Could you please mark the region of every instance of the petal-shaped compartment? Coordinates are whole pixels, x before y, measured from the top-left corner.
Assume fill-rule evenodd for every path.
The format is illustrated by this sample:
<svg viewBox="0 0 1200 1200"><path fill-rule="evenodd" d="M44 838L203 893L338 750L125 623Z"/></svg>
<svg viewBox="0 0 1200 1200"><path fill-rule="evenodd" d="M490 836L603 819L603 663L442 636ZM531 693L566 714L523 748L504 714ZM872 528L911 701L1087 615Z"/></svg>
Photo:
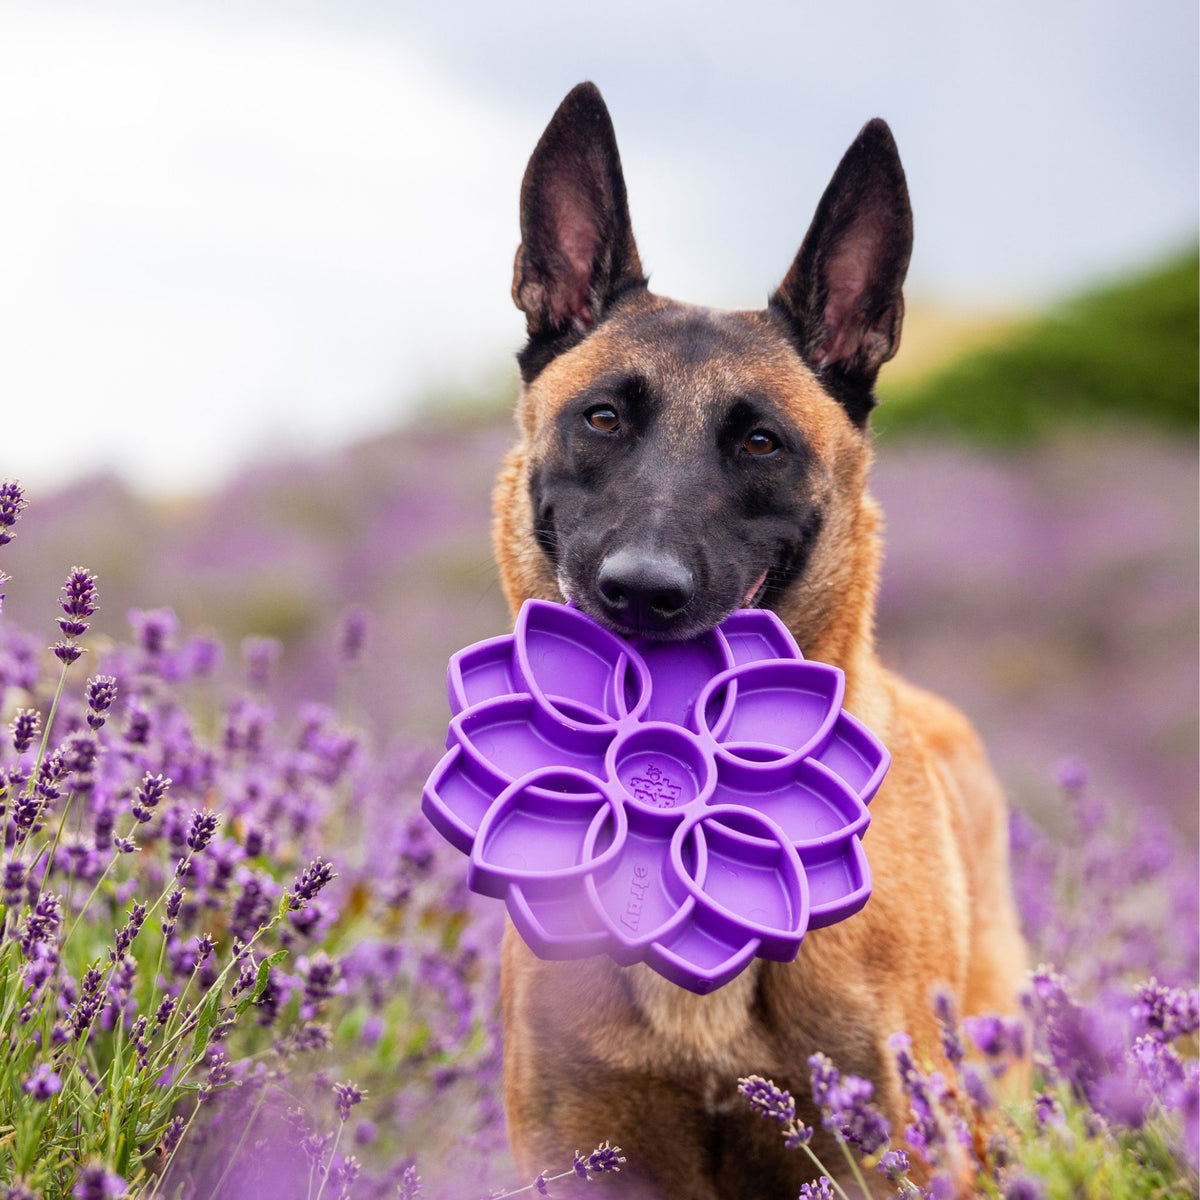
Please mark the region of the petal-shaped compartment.
<svg viewBox="0 0 1200 1200"><path fill-rule="evenodd" d="M514 884L509 889L506 902L509 915L524 941L540 958L552 960L574 959L610 951L612 939L606 925L587 890L581 887L561 896L549 898L530 898L520 885Z"/></svg>
<svg viewBox="0 0 1200 1200"><path fill-rule="evenodd" d="M706 732L718 743L718 752L751 762L761 762L785 756L801 757L822 746L836 723L845 690L844 674L838 669L824 664L799 660L774 660L747 664L727 671L713 679L701 696L698 709Z"/></svg>
<svg viewBox="0 0 1200 1200"><path fill-rule="evenodd" d="M862 801L842 780L821 764L811 759L786 759L763 763L745 762L732 758L722 758L718 764L717 779L710 805L737 806L722 822L749 835L754 830L739 823L736 810L749 810L774 822L793 843L829 844L865 830L871 819Z"/></svg>
<svg viewBox="0 0 1200 1200"><path fill-rule="evenodd" d="M625 839L626 817L620 801L597 790L596 781L589 775L568 769L554 769L531 773L506 789L488 809L474 839L468 877L468 887L481 894L503 898L510 884L520 884L528 896L554 898L580 889L584 873L605 867L618 853Z"/></svg>
<svg viewBox="0 0 1200 1200"><path fill-rule="evenodd" d="M696 713L697 701L702 691L712 678L732 667L734 662L728 641L714 630L686 642L656 642L636 638L632 644L649 671L652 683L648 708L640 715L643 720L678 725L695 731L699 728Z"/></svg>
<svg viewBox="0 0 1200 1200"><path fill-rule="evenodd" d="M447 670L447 688L452 716L456 716L467 707L496 697L518 693L524 689L515 681L513 669L514 641L512 635L504 635L473 644L458 652L450 658Z"/></svg>
<svg viewBox="0 0 1200 1200"><path fill-rule="evenodd" d="M626 715L626 705L644 705L650 679L644 667L632 661L627 643L570 606L533 600L523 604L514 630L516 677L526 690L564 718L569 723L608 724Z"/></svg>
<svg viewBox="0 0 1200 1200"><path fill-rule="evenodd" d="M854 914L866 904L871 892L871 877L866 855L858 837L851 837L839 845L808 848L800 846L800 853L809 885L811 904L809 922L810 928L819 928L836 923Z"/></svg>
<svg viewBox="0 0 1200 1200"><path fill-rule="evenodd" d="M809 922L809 894L805 874L795 847L772 821L742 809L712 808L701 811L676 831L671 849L689 892L698 900L693 923L716 940L734 948L753 938L761 940L760 955L787 961L795 956ZM730 815L738 818L736 828L725 821ZM702 870L690 869L689 863L701 864Z"/></svg>
<svg viewBox="0 0 1200 1200"><path fill-rule="evenodd" d="M685 924L695 903L688 893L671 848L673 834L681 819L678 812L659 812L631 806L626 809L628 824L625 840L616 857L602 870L593 871L585 879L584 886L611 935L610 954L625 966L645 958L645 947ZM691 870L703 875L704 861L695 859L695 848L689 848L685 864ZM594 846L589 845L588 853L596 857L604 849L602 829Z"/></svg>
<svg viewBox="0 0 1200 1200"><path fill-rule="evenodd" d="M580 723L569 725L529 695L503 697L477 704L461 713L449 723L449 742L463 746L465 751L508 784L531 771L555 767L572 767L598 778L602 775L605 751L615 732L615 727L595 727Z"/></svg>
<svg viewBox="0 0 1200 1200"><path fill-rule="evenodd" d="M842 710L827 742L813 757L838 776L867 804L874 797L890 765L890 754L880 740L852 715Z"/></svg>
<svg viewBox="0 0 1200 1200"><path fill-rule="evenodd" d="M696 994L707 994L726 984L745 969L760 950L761 942L757 939L747 939L736 947L690 922L647 949L646 963L670 981Z"/></svg>
<svg viewBox="0 0 1200 1200"><path fill-rule="evenodd" d="M802 659L802 655L790 631L776 614L766 609L742 609L734 612L719 626L719 630L729 644L735 665L739 665L751 662L776 659Z"/></svg>
<svg viewBox="0 0 1200 1200"><path fill-rule="evenodd" d="M477 758L465 753L461 746L455 744L442 758L429 776L422 793L422 811L438 831L459 851L470 854L476 832L488 809L507 784Z"/></svg>

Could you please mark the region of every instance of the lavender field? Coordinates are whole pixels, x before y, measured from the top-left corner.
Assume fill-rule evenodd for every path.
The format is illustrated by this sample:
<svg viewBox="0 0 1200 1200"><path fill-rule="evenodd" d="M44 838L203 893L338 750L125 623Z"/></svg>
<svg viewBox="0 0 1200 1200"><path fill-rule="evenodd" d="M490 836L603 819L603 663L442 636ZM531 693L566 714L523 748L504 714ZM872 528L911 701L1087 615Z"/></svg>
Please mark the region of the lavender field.
<svg viewBox="0 0 1200 1200"><path fill-rule="evenodd" d="M501 906L467 895L461 863L422 822L418 792L445 730L444 661L464 644L508 629L488 544L490 482L512 431L507 413L436 416L336 454L255 466L217 494L167 506L141 501L107 478L10 506L0 636L0 779L6 806L0 1030L19 1050L0 1072L0 1137L13 1165L0 1168L0 1196L469 1197L530 1184L511 1177L499 1104L495 969ZM1057 1189L1053 1181L1097 1179L1095 1163L1127 1150L1161 1195L1191 1195L1196 1159L1195 992L1197 972L1197 461L1191 440L1145 427L1105 427L987 452L950 438L881 437L874 486L889 521L879 629L885 660L960 704L979 725L1013 801L1016 885L1036 961L1045 963L1028 1005L1043 1070L1038 1109L995 1134L1024 1149L983 1155L980 1189L999 1196L1151 1194ZM995 1126L994 1104L965 1079L958 1122ZM605 1174L613 1159L576 1162L546 1165L550 1174ZM974 1029L979 1049L1000 1058L996 1033Z"/></svg>

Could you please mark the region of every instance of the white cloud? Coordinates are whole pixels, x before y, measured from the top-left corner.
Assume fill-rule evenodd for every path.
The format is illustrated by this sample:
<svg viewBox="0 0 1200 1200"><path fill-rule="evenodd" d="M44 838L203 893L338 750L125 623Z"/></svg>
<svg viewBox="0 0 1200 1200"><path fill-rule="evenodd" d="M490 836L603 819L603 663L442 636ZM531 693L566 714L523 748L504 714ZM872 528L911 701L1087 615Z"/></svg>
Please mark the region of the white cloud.
<svg viewBox="0 0 1200 1200"><path fill-rule="evenodd" d="M10 180L0 192L0 319L6 349L0 357L0 393L6 397L0 445L0 471L33 482L56 479L69 455L73 472L119 461L143 485L177 490L211 481L256 444L320 442L390 420L406 387L418 388L449 359L465 373L493 362L517 341L521 323L503 288L516 238L515 200L526 146L503 120L470 103L402 48L356 36L158 11L124 16L85 9L7 11L0 36L0 150ZM461 343L464 326L477 338L477 352Z"/></svg>

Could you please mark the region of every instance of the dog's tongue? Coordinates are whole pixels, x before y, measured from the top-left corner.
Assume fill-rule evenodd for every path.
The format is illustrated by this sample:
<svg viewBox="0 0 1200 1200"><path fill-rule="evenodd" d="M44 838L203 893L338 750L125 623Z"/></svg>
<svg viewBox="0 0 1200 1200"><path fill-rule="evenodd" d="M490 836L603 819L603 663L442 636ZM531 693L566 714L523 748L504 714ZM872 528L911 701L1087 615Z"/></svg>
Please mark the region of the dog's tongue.
<svg viewBox="0 0 1200 1200"><path fill-rule="evenodd" d="M766 579L768 573L765 569L747 592L741 607L750 607Z"/></svg>

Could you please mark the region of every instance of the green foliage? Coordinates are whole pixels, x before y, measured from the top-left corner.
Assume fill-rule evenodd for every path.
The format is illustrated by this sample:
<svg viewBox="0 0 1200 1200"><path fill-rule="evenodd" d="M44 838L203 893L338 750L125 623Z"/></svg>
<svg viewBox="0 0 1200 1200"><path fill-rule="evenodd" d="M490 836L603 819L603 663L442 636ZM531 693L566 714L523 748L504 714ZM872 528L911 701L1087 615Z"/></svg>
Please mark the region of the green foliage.
<svg viewBox="0 0 1200 1200"><path fill-rule="evenodd" d="M1067 424L1093 424L1098 421L1150 423L1175 432L1197 428L1200 381L1196 340L1200 321L1200 257L1191 252L1145 274L1085 294L1018 329L1003 342L975 351L920 379L881 388L882 404L872 420L881 436L931 430L950 432L988 443L1013 444L1045 435Z"/></svg>
<svg viewBox="0 0 1200 1200"><path fill-rule="evenodd" d="M1183 1200L1196 1195L1197 1176L1171 1150L1180 1140L1180 1116L1155 1105L1146 1122L1139 1129L1107 1128L1086 1103L1072 1096L1069 1089L1061 1087L1054 1091L1061 1117L1040 1127L1028 1105L1014 1116L1016 1155L1022 1169L1038 1178L1044 1186L1045 1200L1132 1200L1143 1197Z"/></svg>

